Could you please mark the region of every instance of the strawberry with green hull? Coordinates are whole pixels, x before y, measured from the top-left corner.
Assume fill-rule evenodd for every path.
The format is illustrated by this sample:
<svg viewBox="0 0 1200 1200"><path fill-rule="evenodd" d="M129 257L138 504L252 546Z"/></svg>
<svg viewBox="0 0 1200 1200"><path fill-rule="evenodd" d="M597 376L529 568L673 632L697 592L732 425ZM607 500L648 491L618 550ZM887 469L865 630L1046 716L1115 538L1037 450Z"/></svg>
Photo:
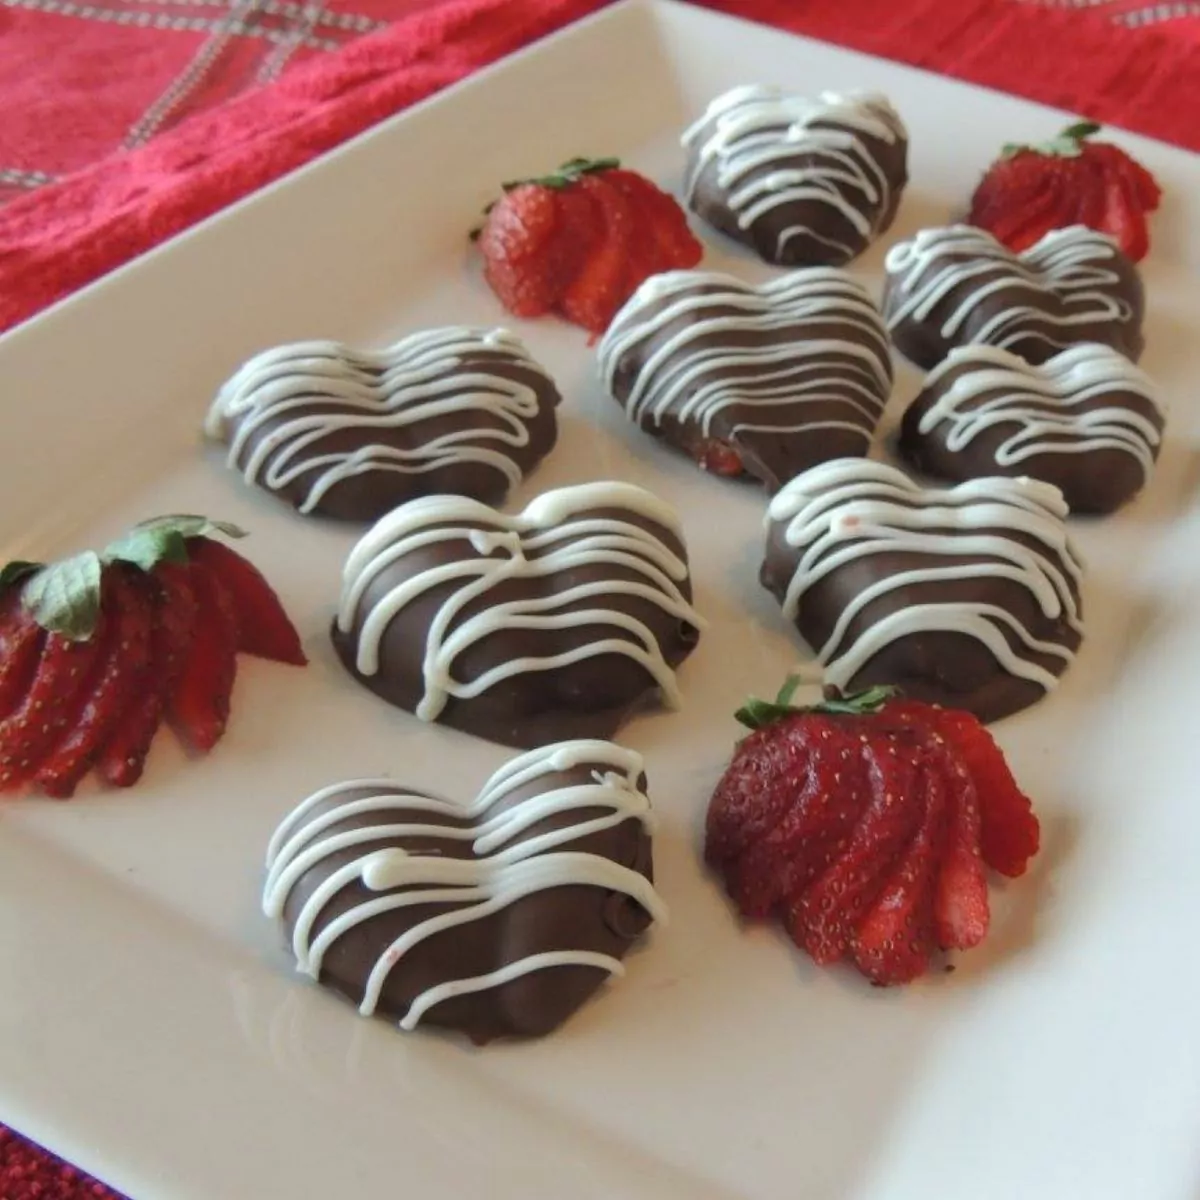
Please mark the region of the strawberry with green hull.
<svg viewBox="0 0 1200 1200"><path fill-rule="evenodd" d="M506 309L517 317L533 318L556 313L596 335L603 334L617 311L647 277L666 271L695 266L702 258L702 246L690 231L685 213L675 200L646 178L622 167L617 159L572 159L548 176L503 184L504 195L487 209L484 226L473 233L483 257L485 279Z"/></svg>
<svg viewBox="0 0 1200 1200"><path fill-rule="evenodd" d="M1022 874L1039 846L1039 824L986 728L971 715L897 697L894 689L880 688L803 708L790 704L798 682L790 679L774 703L751 701L736 717L754 731L740 744L713 795L707 812L705 856L744 917L764 919L778 913L793 941L821 966L849 960L876 985L904 984L925 974L935 951L972 949L984 940L991 920L985 866L1014 877Z"/></svg>
<svg viewBox="0 0 1200 1200"><path fill-rule="evenodd" d="M69 798L92 769L113 786L130 787L140 778L153 741L163 722L169 719L190 749L209 751L225 732L239 651L298 666L307 663L298 635L274 592L255 567L214 538L245 536L235 527L194 516L169 516L146 522L100 553L88 552L48 565L15 561L0 571L0 791L37 790L56 798Z"/></svg>
<svg viewBox="0 0 1200 1200"><path fill-rule="evenodd" d="M987 230L1016 253L1031 247L1050 231L1080 224L1111 236L1130 259L1140 262L1150 250L1147 214L1158 209L1162 192L1154 176L1116 145L1089 140L1101 127L1087 121L1068 126L1055 140L1039 146L1011 145L1004 147L1001 158L988 169L973 193L968 223Z"/></svg>

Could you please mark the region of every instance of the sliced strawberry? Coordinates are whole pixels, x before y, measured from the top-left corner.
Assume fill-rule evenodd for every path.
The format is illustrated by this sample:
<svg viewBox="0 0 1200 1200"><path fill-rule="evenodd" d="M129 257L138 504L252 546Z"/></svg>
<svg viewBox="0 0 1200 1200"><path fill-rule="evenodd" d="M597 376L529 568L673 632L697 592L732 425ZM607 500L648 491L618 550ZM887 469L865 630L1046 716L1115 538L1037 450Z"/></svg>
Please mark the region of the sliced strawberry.
<svg viewBox="0 0 1200 1200"><path fill-rule="evenodd" d="M38 662L42 654L47 634L33 619L22 604L19 589L12 589L0 606L0 719L8 717L21 701L29 687Z"/></svg>
<svg viewBox="0 0 1200 1200"><path fill-rule="evenodd" d="M744 473L744 466L739 453L731 444L720 439L710 438L701 443L696 453L696 461L703 471L723 477L738 477Z"/></svg>
<svg viewBox="0 0 1200 1200"><path fill-rule="evenodd" d="M237 619L239 651L271 660L301 666L307 663L297 630L288 617L276 593L256 567L225 544L206 537L189 539L188 552L194 575L197 570L209 572L217 576L232 599Z"/></svg>
<svg viewBox="0 0 1200 1200"><path fill-rule="evenodd" d="M974 782L980 816L980 846L983 859L989 867L1009 877L1018 877L1026 871L1029 860L1039 851L1040 826L1029 799L1019 788L989 730L970 713L953 710L936 710L937 730L952 744Z"/></svg>
<svg viewBox="0 0 1200 1200"><path fill-rule="evenodd" d="M1146 218L1137 197L1134 185L1121 174L1111 173L1105 177L1104 206L1103 217L1097 228L1113 237L1127 256L1135 262L1145 257L1149 249L1149 236Z"/></svg>
<svg viewBox="0 0 1200 1200"><path fill-rule="evenodd" d="M907 983L926 972L933 947L932 913L935 883L945 841L947 806L946 788L940 772L924 762L918 770L918 786L926 802L920 829L900 858L875 901L858 926L850 948L858 969L879 986Z"/></svg>
<svg viewBox="0 0 1200 1200"><path fill-rule="evenodd" d="M78 700L92 678L92 668L99 655L104 621L102 615L99 628L87 641L71 641L54 632L46 636L34 671L24 695L0 725L0 790L16 790L34 776L43 760L75 718Z"/></svg>
<svg viewBox="0 0 1200 1200"><path fill-rule="evenodd" d="M982 943L991 922L987 884L980 849L980 820L975 787L959 755L949 751L940 738L928 745L933 770L939 769L946 784L948 800L946 843L934 894L933 913L938 944L944 949L970 949Z"/></svg>
<svg viewBox="0 0 1200 1200"><path fill-rule="evenodd" d="M913 739L902 731L887 741L880 739L863 746L870 799L840 857L812 884L793 899L785 922L794 941L805 949L817 964L831 964L843 958L860 918L873 904L898 855L915 835L925 813L918 787Z"/></svg>
<svg viewBox="0 0 1200 1200"><path fill-rule="evenodd" d="M553 239L558 221L557 195L555 191L531 183L519 186L510 191L491 209L478 242L485 264L485 277L505 308L519 317L536 317L552 311L563 283L543 269L538 260Z"/></svg>
<svg viewBox="0 0 1200 1200"><path fill-rule="evenodd" d="M58 798L69 798L97 760L114 730L119 727L129 708L137 702L150 656L155 596L155 587L142 571L117 565L106 568L103 624L92 640L95 664L87 676L88 687L72 710L65 735L56 742L36 773L35 781L45 794Z"/></svg>
<svg viewBox="0 0 1200 1200"><path fill-rule="evenodd" d="M630 208L621 191L607 182L604 174L583 176L576 186L592 197L599 215L600 230L596 243L561 298L562 311L570 320L595 334L603 334L618 309L628 297L632 289L629 279L629 257L634 235Z"/></svg>
<svg viewBox="0 0 1200 1200"><path fill-rule="evenodd" d="M212 571L192 571L191 579L197 607L193 638L184 668L168 706L170 718L186 742L197 750L209 750L221 739L226 727L235 677L238 634L237 615L232 597L219 576Z"/></svg>
<svg viewBox="0 0 1200 1200"><path fill-rule="evenodd" d="M130 787L140 779L153 741L165 716L167 701L174 692L190 651L197 609L188 567L164 562L155 567L154 578L158 585L149 658L135 691L135 698L108 740L99 763L99 771L108 782L118 787Z"/></svg>
<svg viewBox="0 0 1200 1200"><path fill-rule="evenodd" d="M691 231L685 213L674 197L660 189L650 180L633 171L614 171L609 174L609 179L620 175L627 197L635 207L638 221L645 224L653 235L656 248L655 264L649 273L694 267L703 257L703 246Z"/></svg>

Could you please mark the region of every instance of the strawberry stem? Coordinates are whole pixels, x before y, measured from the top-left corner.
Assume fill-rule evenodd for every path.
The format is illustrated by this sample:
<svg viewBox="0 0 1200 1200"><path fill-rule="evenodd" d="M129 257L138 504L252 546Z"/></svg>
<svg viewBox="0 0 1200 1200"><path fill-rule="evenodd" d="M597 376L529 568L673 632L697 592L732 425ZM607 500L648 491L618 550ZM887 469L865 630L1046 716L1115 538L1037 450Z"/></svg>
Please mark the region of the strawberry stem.
<svg viewBox="0 0 1200 1200"><path fill-rule="evenodd" d="M618 168L621 160L613 157L594 159L578 157L566 161L553 173L540 177L503 182L501 186L505 193L523 185L532 185L561 190L575 183L585 175Z"/></svg>
<svg viewBox="0 0 1200 1200"><path fill-rule="evenodd" d="M1049 157L1076 157L1081 153L1083 141L1101 130L1101 126L1095 122L1083 120L1073 123L1064 129L1051 141L1040 144L1023 144L1011 143L1003 145L1001 154L1002 158L1007 159L1021 153L1029 152Z"/></svg>
<svg viewBox="0 0 1200 1200"><path fill-rule="evenodd" d="M751 729L760 729L792 714L815 713L837 715L868 715L878 712L888 700L898 694L898 689L892 686L877 685L849 695L824 699L812 705L796 706L790 703L803 680L798 676L794 675L788 677L773 702L750 698L735 714L735 719L741 724Z"/></svg>

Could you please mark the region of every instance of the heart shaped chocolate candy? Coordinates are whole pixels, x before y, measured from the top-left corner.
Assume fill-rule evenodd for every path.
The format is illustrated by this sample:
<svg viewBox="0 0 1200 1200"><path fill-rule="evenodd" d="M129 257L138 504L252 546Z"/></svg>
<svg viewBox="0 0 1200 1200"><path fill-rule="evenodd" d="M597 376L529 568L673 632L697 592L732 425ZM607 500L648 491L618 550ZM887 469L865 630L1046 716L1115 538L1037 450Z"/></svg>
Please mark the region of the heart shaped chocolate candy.
<svg viewBox="0 0 1200 1200"><path fill-rule="evenodd" d="M695 649L703 622L691 606L691 581L682 533L673 510L644 489L610 481L544 492L517 515L503 514L468 498L443 496L413 500L382 519L360 541L347 560L333 642L344 664L366 687L423 720L440 722L507 745L529 747L574 737L610 737L631 712L656 698L674 708L680 699L674 669Z"/></svg>
<svg viewBox="0 0 1200 1200"><path fill-rule="evenodd" d="M983 229L962 225L920 231L914 238L895 244L887 253L883 311L895 345L910 361L929 370L955 347L970 344L998 345L1037 365L1069 346L1083 342L1105 343L1136 362L1143 348L1144 291L1139 271L1108 236L1079 225L1052 231L1031 247L1016 255Z"/></svg>
<svg viewBox="0 0 1200 1200"><path fill-rule="evenodd" d="M553 381L516 336L506 331L448 327L411 335L378 352L352 349L336 342L302 342L266 351L247 362L223 387L209 410L206 435L229 444L228 463L250 483L285 499L300 512L359 522L373 521L404 501L428 494L455 493L497 503L554 448L557 432L555 409L561 398Z"/></svg>
<svg viewBox="0 0 1200 1200"><path fill-rule="evenodd" d="M680 448L704 468L723 475L752 475L773 491L798 473L823 460L866 454L891 390L893 374L890 348L880 314L861 283L833 267L791 272L756 287L724 274L702 271L672 272L650 278L620 311L599 346L599 364L606 387L640 428Z"/></svg>
<svg viewBox="0 0 1200 1200"><path fill-rule="evenodd" d="M776 88L752 85L735 88L715 99L681 139L688 154L685 200L709 224L750 247L766 262L783 265L845 265L892 225L907 178L907 134L902 120L883 96L861 93L842 95L826 92L814 101Z"/></svg>
<svg viewBox="0 0 1200 1200"><path fill-rule="evenodd" d="M1058 487L1073 513L1110 513L1138 494L1152 474L1159 454L1165 421L1154 384L1143 371L1109 346L1083 342L1036 366L997 346L969 345L953 350L926 379L923 390L903 416L899 447L906 458L923 472L953 481L998 475L1038 479Z"/></svg>
<svg viewBox="0 0 1200 1200"><path fill-rule="evenodd" d="M1067 508L1058 491L1048 484L1025 479L981 478L944 491L925 490L893 467L866 459L826 463L795 479L775 496L768 511L766 551L760 578L813 651L827 688L847 693L875 685L894 685L915 699L971 711L983 721L995 720L1029 706L1055 687L1082 641L1081 566L1066 531Z"/></svg>
<svg viewBox="0 0 1200 1200"><path fill-rule="evenodd" d="M665 921L666 911L653 886L651 814L641 756L608 742L580 741L548 746L510 761L486 783L473 804L463 805L382 779L363 779L328 787L309 797L280 824L269 845L263 909L281 923L299 971L353 1001L363 1015L386 1016L408 1031L422 1024L465 1032L476 1044L507 1036L541 1036L557 1028L608 979L623 972L622 958L655 921Z"/></svg>

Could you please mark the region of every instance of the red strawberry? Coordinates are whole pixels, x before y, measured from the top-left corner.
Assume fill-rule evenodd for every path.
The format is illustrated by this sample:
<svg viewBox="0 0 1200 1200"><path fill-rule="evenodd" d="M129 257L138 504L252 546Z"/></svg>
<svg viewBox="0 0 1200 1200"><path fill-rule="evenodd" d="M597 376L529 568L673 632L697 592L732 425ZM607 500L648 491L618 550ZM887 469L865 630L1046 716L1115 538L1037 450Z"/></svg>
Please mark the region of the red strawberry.
<svg viewBox="0 0 1200 1200"><path fill-rule="evenodd" d="M938 709L933 715L937 730L947 739L975 783L980 815L980 847L984 862L993 870L1013 878L1023 874L1040 845L1040 826L1029 799L1019 788L989 730L971 714L963 711Z"/></svg>
<svg viewBox="0 0 1200 1200"><path fill-rule="evenodd" d="M941 772L926 759L918 774L918 793L924 801L919 830L900 857L875 902L858 925L850 948L858 968L877 985L892 985L910 982L925 972L933 946L932 924L934 891L945 840L947 819L947 789Z"/></svg>
<svg viewBox="0 0 1200 1200"><path fill-rule="evenodd" d="M608 182L606 174L583 176L577 186L590 195L598 215L598 237L562 296L562 311L568 319L593 333L603 333L618 309L637 286L630 279L641 280L634 256L637 249L635 216L622 191Z"/></svg>
<svg viewBox="0 0 1200 1200"><path fill-rule="evenodd" d="M25 695L42 652L47 635L23 606L19 589L12 589L5 596L0 607L0 719L9 716Z"/></svg>
<svg viewBox="0 0 1200 1200"><path fill-rule="evenodd" d="M99 637L75 640L56 630L49 633L42 644L42 651L23 697L0 724L0 790L16 790L30 779L73 721L79 701L91 681L93 666L100 654Z"/></svg>
<svg viewBox="0 0 1200 1200"><path fill-rule="evenodd" d="M193 638L184 668L169 702L170 717L185 741L197 750L209 750L222 738L227 724L235 676L238 632L236 611L232 597L219 576L211 572L192 569L191 578L197 609Z"/></svg>
<svg viewBox="0 0 1200 1200"><path fill-rule="evenodd" d="M1025 250L1050 231L1079 223L1112 236L1131 259L1137 262L1148 253L1149 243L1146 215L1159 207L1161 190L1151 174L1118 146L1088 140L1100 127L1083 121L1064 130L1056 139L1042 146L1008 146L980 180L972 197L968 222L988 230L1014 251Z"/></svg>
<svg viewBox="0 0 1200 1200"><path fill-rule="evenodd" d="M696 460L701 469L709 473L724 477L736 477L744 474L744 466L738 451L729 443L719 439L711 438L701 443L696 453Z"/></svg>
<svg viewBox="0 0 1200 1200"><path fill-rule="evenodd" d="M241 531L200 517L171 515L140 525L99 554L89 551L50 565L14 561L0 570L0 791L12 791L32 782L48 796L69 797L94 765L109 783L126 787L137 781L168 706L183 735L197 748L210 749L225 731L238 649L296 664L305 663L298 637L272 589L254 567L213 540L212 535L242 536Z"/></svg>
<svg viewBox="0 0 1200 1200"><path fill-rule="evenodd" d="M117 729L138 697L150 656L156 590L145 574L121 564L108 567L105 578L104 620L88 644L96 659L83 700L72 712L65 737L56 743L36 774L35 781L45 794L58 798L69 798L98 758L113 731Z"/></svg>
<svg viewBox="0 0 1200 1200"><path fill-rule="evenodd" d="M809 883L824 868L853 829L858 807L847 801L861 785L864 767L859 741L845 726L814 714L792 721L785 720L746 739L715 793L708 813L706 855L711 864L725 863L727 889L744 916L763 917Z"/></svg>
<svg viewBox="0 0 1200 1200"><path fill-rule="evenodd" d="M277 595L256 567L225 545L205 536L188 540L188 554L194 570L207 571L217 576L232 598L237 618L239 651L270 660L302 666L307 663L297 631L287 615Z"/></svg>
<svg viewBox="0 0 1200 1200"><path fill-rule="evenodd" d="M804 947L817 964L831 964L842 958L855 933L856 925L878 896L890 867L916 832L923 816L916 785L916 766L910 746L891 741L863 743L862 751L867 761L865 776L870 795L844 851L814 884L794 898L787 922L793 941Z"/></svg>
<svg viewBox="0 0 1200 1200"><path fill-rule="evenodd" d="M153 741L165 716L167 701L174 692L190 651L197 610L188 567L161 562L154 570L154 578L158 586L149 658L138 685L136 697L111 735L99 763L99 771L108 783L121 787L133 786L141 776Z"/></svg>
<svg viewBox="0 0 1200 1200"><path fill-rule="evenodd" d="M1012 842L999 838L997 860L1011 866L1015 850L1036 848L1036 822L989 734L971 715L894 699L886 687L804 709L791 706L792 680L773 704L751 701L737 717L755 731L742 742L714 792L707 814L705 856L744 916L765 918L780 909L793 940L821 965L849 957L874 983L904 983L924 972L934 948L969 949L985 939L990 918L981 847L981 827L998 822Z"/></svg>
<svg viewBox="0 0 1200 1200"><path fill-rule="evenodd" d="M506 193L490 208L478 238L486 280L507 310L525 318L558 312L597 335L604 331L617 310L648 276L665 270L694 266L702 257L702 246L690 233L685 215L675 200L639 174L621 168L615 159L567 161L552 175L504 185Z"/></svg>

